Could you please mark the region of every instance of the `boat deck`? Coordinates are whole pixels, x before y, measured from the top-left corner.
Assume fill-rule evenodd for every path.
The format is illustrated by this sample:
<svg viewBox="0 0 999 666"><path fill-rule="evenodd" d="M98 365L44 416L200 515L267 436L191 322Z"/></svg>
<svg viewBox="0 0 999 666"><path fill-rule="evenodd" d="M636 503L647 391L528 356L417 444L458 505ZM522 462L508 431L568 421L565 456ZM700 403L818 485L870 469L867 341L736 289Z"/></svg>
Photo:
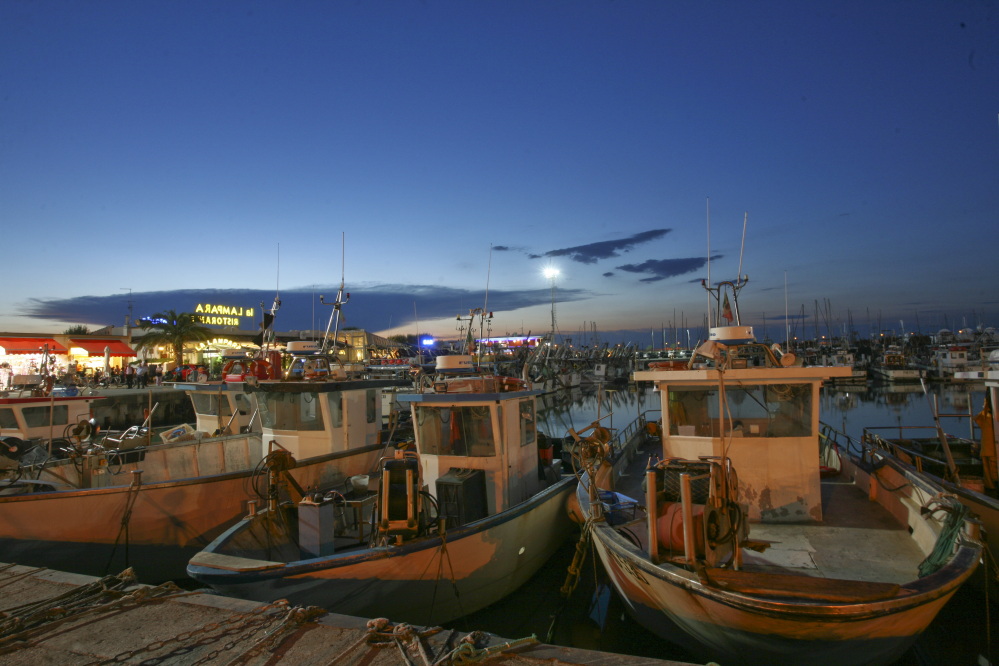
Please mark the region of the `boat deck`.
<svg viewBox="0 0 999 666"><path fill-rule="evenodd" d="M744 569L753 572L804 575L833 579L902 584L917 579L918 567L926 556L910 535L907 527L900 524L895 517L878 503L869 500L867 493L859 488L847 477L834 477L822 480L823 521L819 523L783 524L754 522L750 524L749 536L751 540L772 542L764 553L743 549ZM649 455L658 453L658 441L644 444L616 484L616 490L644 504L644 492L641 485ZM626 529L647 551L648 544L647 529L644 521L629 524Z"/></svg>

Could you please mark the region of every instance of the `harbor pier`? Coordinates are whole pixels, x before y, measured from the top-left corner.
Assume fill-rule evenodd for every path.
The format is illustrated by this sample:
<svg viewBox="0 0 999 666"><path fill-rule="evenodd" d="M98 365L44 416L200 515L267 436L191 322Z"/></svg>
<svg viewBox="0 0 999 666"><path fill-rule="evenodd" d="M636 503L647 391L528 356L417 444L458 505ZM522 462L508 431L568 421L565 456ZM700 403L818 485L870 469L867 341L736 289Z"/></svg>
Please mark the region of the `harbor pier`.
<svg viewBox="0 0 999 666"><path fill-rule="evenodd" d="M170 584L154 587L132 584L129 572L102 579L48 569L0 563L0 662L11 665L62 664L243 664L294 665L359 664L366 666L421 666L477 663L484 660L516 666L537 666L542 662L555 666L683 666L677 662L548 645L529 640L513 640L475 631L474 647L446 656L458 647L464 633L387 624L310 608L292 608L279 603L266 605L216 595L207 590L184 591Z"/></svg>

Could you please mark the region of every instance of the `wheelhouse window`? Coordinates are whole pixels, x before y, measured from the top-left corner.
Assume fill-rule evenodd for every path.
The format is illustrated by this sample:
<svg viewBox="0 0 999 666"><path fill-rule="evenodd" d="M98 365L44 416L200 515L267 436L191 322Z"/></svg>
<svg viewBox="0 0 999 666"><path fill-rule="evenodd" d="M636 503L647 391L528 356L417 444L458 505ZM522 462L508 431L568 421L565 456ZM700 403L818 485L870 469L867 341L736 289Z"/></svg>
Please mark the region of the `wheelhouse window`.
<svg viewBox="0 0 999 666"><path fill-rule="evenodd" d="M195 410L199 414L205 416L219 416L219 395L200 392L193 392L191 395ZM222 401L222 417L231 417L232 414L228 399L223 396Z"/></svg>
<svg viewBox="0 0 999 666"><path fill-rule="evenodd" d="M536 438L535 404L533 400L523 400L519 402L521 445L522 447L535 442Z"/></svg>
<svg viewBox="0 0 999 666"><path fill-rule="evenodd" d="M46 426L50 425L50 406L42 407L28 407L23 409L22 412L27 427L32 428ZM54 415L51 420L52 425L68 425L68 405L55 405Z"/></svg>
<svg viewBox="0 0 999 666"><path fill-rule="evenodd" d="M669 391L669 409L670 434L674 436L719 437L731 434L736 437L803 437L812 435L812 384L731 385L726 385L725 395L727 406L723 419L719 404L719 390L715 387L671 387Z"/></svg>
<svg viewBox="0 0 999 666"><path fill-rule="evenodd" d="M0 408L0 428L5 429L18 429L18 425L16 419L13 408Z"/></svg>
<svg viewBox="0 0 999 666"><path fill-rule="evenodd" d="M251 411L251 403L249 398L245 395L241 393L235 393L234 396L235 402L240 415L245 415Z"/></svg>
<svg viewBox="0 0 999 666"><path fill-rule="evenodd" d="M420 405L416 411L421 453L431 455L480 457L495 456L496 450L490 410L489 406L467 407L431 407Z"/></svg>
<svg viewBox="0 0 999 666"><path fill-rule="evenodd" d="M377 391L373 389L368 389L366 392L366 419L367 423L374 423L377 417L377 400L378 398Z"/></svg>
<svg viewBox="0 0 999 666"><path fill-rule="evenodd" d="M328 359L321 357L296 357L292 361L286 372L285 378L288 380L321 380L327 378L330 373Z"/></svg>
<svg viewBox="0 0 999 666"><path fill-rule="evenodd" d="M335 392L330 392L326 394L330 413L331 425L332 428L341 428L343 425L343 396L342 392L337 391Z"/></svg>
<svg viewBox="0 0 999 666"><path fill-rule="evenodd" d="M274 430L286 430L315 431L324 429L324 423L319 401L321 395L316 392L261 392L258 396L259 410L263 427Z"/></svg>

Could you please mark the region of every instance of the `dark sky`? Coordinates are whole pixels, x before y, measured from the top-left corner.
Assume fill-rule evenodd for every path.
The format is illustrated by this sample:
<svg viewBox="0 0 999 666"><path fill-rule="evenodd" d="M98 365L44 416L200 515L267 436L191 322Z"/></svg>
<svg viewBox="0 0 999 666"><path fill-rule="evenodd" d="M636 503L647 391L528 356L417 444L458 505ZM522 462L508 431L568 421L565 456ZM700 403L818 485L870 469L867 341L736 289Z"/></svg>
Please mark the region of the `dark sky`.
<svg viewBox="0 0 999 666"><path fill-rule="evenodd" d="M999 223L999 31L995 2L295 2L0 2L0 224L3 240L0 330L62 330L68 322L121 323L130 287L143 308L186 308L224 293L255 304L276 288L280 242L280 285L295 298L281 311L287 328L310 327L313 284L328 295L343 274L353 297L347 317L375 331L412 332L414 301L424 330L451 335L456 313L481 304L488 280L499 330L550 326L550 283L542 269L558 268L559 326L572 331L593 320L602 330L656 328L680 312L699 322L708 304L699 280L707 276L706 202L710 196L712 279L736 277L744 216L748 213L741 312L749 324L784 314L784 270L791 312L829 298L837 320L880 312L884 321L929 327L981 318L999 324L995 252Z"/></svg>

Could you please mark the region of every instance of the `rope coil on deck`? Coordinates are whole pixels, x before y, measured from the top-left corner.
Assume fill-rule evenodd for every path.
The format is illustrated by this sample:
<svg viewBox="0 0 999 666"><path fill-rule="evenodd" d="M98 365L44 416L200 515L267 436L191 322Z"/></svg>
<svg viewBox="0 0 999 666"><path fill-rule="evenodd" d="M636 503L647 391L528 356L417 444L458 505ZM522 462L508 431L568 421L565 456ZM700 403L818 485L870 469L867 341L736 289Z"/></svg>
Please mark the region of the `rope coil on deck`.
<svg viewBox="0 0 999 666"><path fill-rule="evenodd" d="M932 551L919 566L919 577L922 578L936 572L945 565L954 553L954 545L963 531L964 523L970 512L968 508L949 495L941 494L931 500L923 509L924 513L931 515L939 511L945 511L947 515L943 526Z"/></svg>

